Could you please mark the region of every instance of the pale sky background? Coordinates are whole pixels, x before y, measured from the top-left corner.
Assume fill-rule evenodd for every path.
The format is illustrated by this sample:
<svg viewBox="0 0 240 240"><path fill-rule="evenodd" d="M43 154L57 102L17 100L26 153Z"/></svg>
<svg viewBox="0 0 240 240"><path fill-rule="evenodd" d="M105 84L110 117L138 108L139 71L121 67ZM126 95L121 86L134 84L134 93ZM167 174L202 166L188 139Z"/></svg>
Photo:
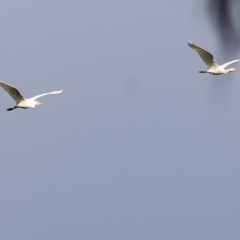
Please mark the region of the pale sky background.
<svg viewBox="0 0 240 240"><path fill-rule="evenodd" d="M27 98L48 91L64 89L62 94L40 98L45 104L32 110L17 110L7 113L6 108L14 106L14 101L0 88L1 143L0 182L0 239L9 240L44 239L61 240L173 240L240 239L240 72L219 76L213 76L198 73L198 69L205 69L205 65L197 54L186 45L189 40L213 52L220 64L231 60L222 57L216 34L206 16L204 6L192 0L176 1L165 0L81 1L62 0L56 1L16 1L2 0L0 6L0 80L19 88ZM240 58L236 51L235 58ZM237 63L231 66L240 67Z"/></svg>

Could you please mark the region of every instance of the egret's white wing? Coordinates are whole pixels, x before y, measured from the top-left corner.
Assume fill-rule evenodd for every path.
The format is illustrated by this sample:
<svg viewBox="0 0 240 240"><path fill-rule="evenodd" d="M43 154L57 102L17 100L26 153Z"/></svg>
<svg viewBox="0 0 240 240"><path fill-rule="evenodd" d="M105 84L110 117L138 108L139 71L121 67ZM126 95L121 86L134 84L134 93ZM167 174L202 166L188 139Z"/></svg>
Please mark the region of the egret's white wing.
<svg viewBox="0 0 240 240"><path fill-rule="evenodd" d="M15 100L17 104L23 100L25 100L21 93L14 87L7 84L3 82L0 82L0 86L7 92L8 92L11 97Z"/></svg>
<svg viewBox="0 0 240 240"><path fill-rule="evenodd" d="M220 66L223 68L225 68L229 65L235 62L236 62L240 61L240 60L235 60L228 62Z"/></svg>
<svg viewBox="0 0 240 240"><path fill-rule="evenodd" d="M213 67L218 67L218 65L215 60L213 54L201 48L190 42L188 44L189 48L190 46L193 50L197 51L197 52L205 63L209 69Z"/></svg>
<svg viewBox="0 0 240 240"><path fill-rule="evenodd" d="M43 96L51 94L58 94L62 92L64 90L59 90L61 91L55 91L47 93L44 93L33 97L28 99L29 100L33 100L33 101Z"/></svg>

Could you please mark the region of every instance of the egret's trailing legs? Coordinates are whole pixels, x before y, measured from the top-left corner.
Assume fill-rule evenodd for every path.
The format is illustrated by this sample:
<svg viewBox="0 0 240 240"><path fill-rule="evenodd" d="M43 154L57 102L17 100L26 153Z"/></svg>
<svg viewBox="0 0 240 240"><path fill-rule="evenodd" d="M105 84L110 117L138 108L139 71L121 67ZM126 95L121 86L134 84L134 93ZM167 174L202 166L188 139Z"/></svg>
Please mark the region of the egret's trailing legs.
<svg viewBox="0 0 240 240"><path fill-rule="evenodd" d="M200 73L207 73L207 71L201 70L197 71Z"/></svg>
<svg viewBox="0 0 240 240"><path fill-rule="evenodd" d="M11 111L17 109L17 106L14 106L14 107L6 109L7 111Z"/></svg>

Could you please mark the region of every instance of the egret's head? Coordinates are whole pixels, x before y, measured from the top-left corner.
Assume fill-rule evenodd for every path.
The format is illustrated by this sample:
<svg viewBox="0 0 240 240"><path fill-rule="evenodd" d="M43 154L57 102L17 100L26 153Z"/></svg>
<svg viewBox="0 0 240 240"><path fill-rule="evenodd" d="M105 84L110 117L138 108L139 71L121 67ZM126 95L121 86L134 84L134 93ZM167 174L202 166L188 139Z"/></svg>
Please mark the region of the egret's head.
<svg viewBox="0 0 240 240"><path fill-rule="evenodd" d="M229 71L232 72L238 71L238 69L236 68L230 68Z"/></svg>
<svg viewBox="0 0 240 240"><path fill-rule="evenodd" d="M38 101L35 102L37 107L37 105L43 105L43 103Z"/></svg>

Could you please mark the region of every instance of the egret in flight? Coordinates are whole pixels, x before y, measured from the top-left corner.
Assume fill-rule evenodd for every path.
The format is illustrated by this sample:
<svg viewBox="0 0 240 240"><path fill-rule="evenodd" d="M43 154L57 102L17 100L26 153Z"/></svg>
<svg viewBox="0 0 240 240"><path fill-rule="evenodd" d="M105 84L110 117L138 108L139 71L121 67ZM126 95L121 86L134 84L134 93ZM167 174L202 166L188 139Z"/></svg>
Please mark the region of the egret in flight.
<svg viewBox="0 0 240 240"><path fill-rule="evenodd" d="M226 74L230 72L234 72L238 70L237 68L233 68L225 69L228 65L232 64L232 63L240 61L240 60L235 60L231 61L219 66L215 60L213 54L192 43L190 42L189 41L188 46L191 48L196 51L200 56L207 66L208 70L206 71L200 70L199 73L209 73L215 75Z"/></svg>
<svg viewBox="0 0 240 240"><path fill-rule="evenodd" d="M26 109L31 108L35 108L35 106L40 105L44 104L35 100L43 96L51 94L58 94L62 92L64 90L50 92L48 93L44 93L28 99L25 99L18 89L3 82L0 82L0 86L15 100L16 104L16 106L7 109L7 111L11 111L18 108Z"/></svg>

